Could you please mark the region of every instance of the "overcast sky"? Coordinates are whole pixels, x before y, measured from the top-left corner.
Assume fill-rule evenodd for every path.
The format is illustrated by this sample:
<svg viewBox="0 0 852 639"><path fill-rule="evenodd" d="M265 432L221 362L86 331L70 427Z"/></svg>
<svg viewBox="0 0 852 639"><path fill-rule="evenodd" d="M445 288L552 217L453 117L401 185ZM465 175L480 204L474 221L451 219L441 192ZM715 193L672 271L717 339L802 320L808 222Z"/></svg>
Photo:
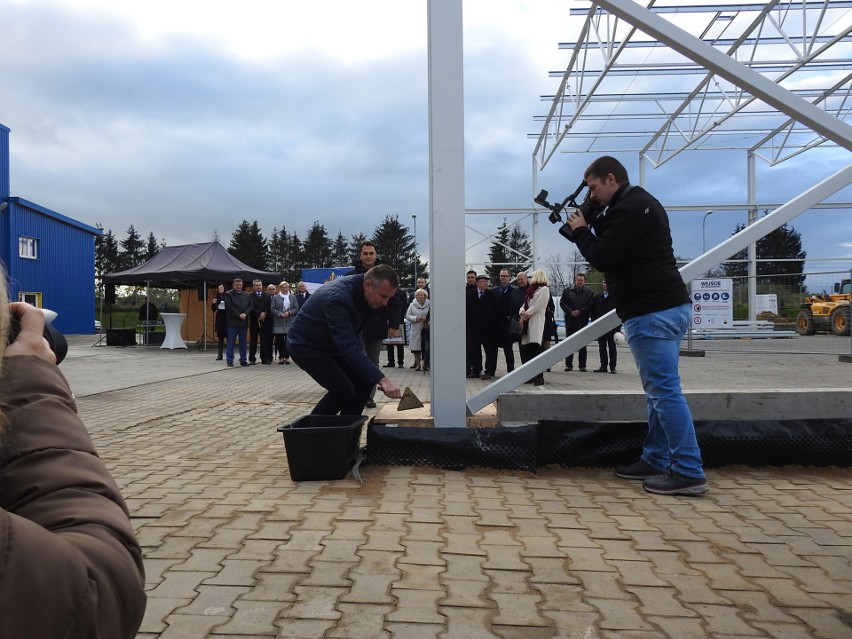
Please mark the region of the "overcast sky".
<svg viewBox="0 0 852 639"><path fill-rule="evenodd" d="M369 233L390 213L410 227L417 214L417 238L423 251L428 244L428 174L426 0L398 0L285 2L197 0L4 0L0 5L0 122L11 128L11 193L92 225L101 224L122 239L131 223L144 237L151 231L170 245L209 241L216 231L225 246L241 220L257 220L267 238L275 226L304 236L315 219L324 224L330 236ZM540 129L532 117L545 114L550 106L539 97L556 91L559 82L546 74L566 67L569 54L556 46L567 39L567 0L465 0L466 199L468 208L514 208L530 206L533 141L526 138ZM666 205L744 202L745 198L745 153L691 153L648 175L647 187ZM758 167L759 200L783 202L849 162L847 151L827 149L814 151L776 168ZM810 211L794 221L810 257L852 257L852 213ZM560 158L537 179L557 199L573 190L592 156ZM677 255L694 258L701 250L703 213L671 214ZM707 248L728 237L744 215L717 211L706 222ZM570 256L572 249L546 221L540 227L539 257ZM497 229L502 217L478 217L467 222L487 232ZM466 261L477 266L489 244L468 251ZM636 157L621 157L636 178ZM850 269L849 261L814 268ZM849 189L837 199L852 201ZM480 239L469 231L468 246Z"/></svg>

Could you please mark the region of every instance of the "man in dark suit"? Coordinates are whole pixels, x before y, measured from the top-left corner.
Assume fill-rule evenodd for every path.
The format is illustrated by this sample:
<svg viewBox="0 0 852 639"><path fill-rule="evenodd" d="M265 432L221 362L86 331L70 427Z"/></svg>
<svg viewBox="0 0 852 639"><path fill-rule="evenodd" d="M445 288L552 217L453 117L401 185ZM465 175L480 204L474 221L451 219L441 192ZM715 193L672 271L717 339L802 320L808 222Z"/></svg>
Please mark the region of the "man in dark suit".
<svg viewBox="0 0 852 639"><path fill-rule="evenodd" d="M250 314L249 333L249 365L255 365L259 342L260 359L262 364L268 365L272 363L271 341L272 333L272 321L267 321L271 308L271 298L263 289L262 280L257 279L253 281L253 289L250 295L252 303L252 309Z"/></svg>
<svg viewBox="0 0 852 639"><path fill-rule="evenodd" d="M494 292L488 289L490 277L482 273L475 278L475 286L467 291L466 308L467 343L469 370L467 378L479 377L484 380L491 380L496 370L497 354L496 334L497 328L497 317L496 298ZM483 370L482 351L483 347L485 351L485 365Z"/></svg>
<svg viewBox="0 0 852 639"><path fill-rule="evenodd" d="M619 331L620 326L611 330L597 340L599 348L600 367L592 372L603 373L607 372L607 367L613 375L616 373L617 357L617 352L614 334ZM609 293L605 279L602 283L603 290L602 293L595 295L593 301L593 307L591 315L592 322L599 319L615 308L614 298Z"/></svg>
<svg viewBox="0 0 852 639"><path fill-rule="evenodd" d="M296 297L299 308L310 298L311 294L308 290L306 282L300 281L297 285Z"/></svg>
<svg viewBox="0 0 852 639"><path fill-rule="evenodd" d="M593 291L585 286L585 274L576 274L574 287L566 288L563 292L559 302L564 314L566 331L566 337L571 335L588 325L594 295ZM585 345L578 350L579 360L579 370L585 373L587 369L587 348ZM565 358L565 371L573 371L573 353Z"/></svg>
<svg viewBox="0 0 852 639"><path fill-rule="evenodd" d="M495 295L495 302L498 319L497 321L496 346L503 349L507 372L514 371L514 341L509 336L509 325L512 314L512 299L514 288L511 283L511 274L508 269L501 269L499 276L500 281L499 285L492 289Z"/></svg>
<svg viewBox="0 0 852 639"><path fill-rule="evenodd" d="M381 349L383 340L390 337L396 337L399 329L397 319L402 311L400 309L400 299L394 295L387 304L378 308L371 315L369 322L362 335L366 354L371 361L378 366ZM364 274L375 266L383 264L377 253L377 249L374 243L368 240L363 240L360 245L359 258L355 263L353 270L347 276ZM377 408L374 398L376 389L374 386L366 404L366 408Z"/></svg>

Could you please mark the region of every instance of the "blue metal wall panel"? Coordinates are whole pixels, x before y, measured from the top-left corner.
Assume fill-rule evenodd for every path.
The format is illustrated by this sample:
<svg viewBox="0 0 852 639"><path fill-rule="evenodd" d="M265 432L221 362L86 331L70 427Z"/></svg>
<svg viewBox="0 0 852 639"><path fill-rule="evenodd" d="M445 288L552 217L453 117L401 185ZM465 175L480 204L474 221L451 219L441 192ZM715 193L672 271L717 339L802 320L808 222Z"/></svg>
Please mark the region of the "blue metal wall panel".
<svg viewBox="0 0 852 639"><path fill-rule="evenodd" d="M43 306L60 314L55 321L56 328L67 334L92 333L95 319L94 300L95 271L94 266L94 236L77 227L59 222L13 200L9 209L9 234L12 241L12 254L7 262L10 284L10 299L16 299L20 291L41 293ZM38 239L38 260L18 258L18 239L21 235Z"/></svg>

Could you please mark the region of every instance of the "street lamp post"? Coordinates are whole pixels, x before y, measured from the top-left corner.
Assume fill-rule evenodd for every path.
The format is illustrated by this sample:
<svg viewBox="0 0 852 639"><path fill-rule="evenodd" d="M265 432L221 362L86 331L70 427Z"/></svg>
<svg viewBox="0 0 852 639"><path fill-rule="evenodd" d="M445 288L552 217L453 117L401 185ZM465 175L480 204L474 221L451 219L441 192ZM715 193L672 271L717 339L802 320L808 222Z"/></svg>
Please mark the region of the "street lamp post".
<svg viewBox="0 0 852 639"><path fill-rule="evenodd" d="M416 287L417 277L417 245L416 222L416 214L412 214L413 222L414 249L413 269L414 277L413 282L413 286Z"/></svg>
<svg viewBox="0 0 852 639"><path fill-rule="evenodd" d="M706 220L709 215L713 214L713 210L708 210L705 214L703 218L702 225L702 254L706 252L706 235L705 237L706 225L705 227Z"/></svg>

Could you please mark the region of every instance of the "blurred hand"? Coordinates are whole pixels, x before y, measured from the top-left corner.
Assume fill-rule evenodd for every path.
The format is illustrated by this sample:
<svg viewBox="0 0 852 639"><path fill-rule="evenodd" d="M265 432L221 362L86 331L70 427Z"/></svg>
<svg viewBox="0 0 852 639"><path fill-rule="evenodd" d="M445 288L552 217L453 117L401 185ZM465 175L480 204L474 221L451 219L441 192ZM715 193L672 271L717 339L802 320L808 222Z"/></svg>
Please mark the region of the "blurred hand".
<svg viewBox="0 0 852 639"><path fill-rule="evenodd" d="M380 380L377 385L388 398L397 399L402 396L402 390L389 379L386 377Z"/></svg>
<svg viewBox="0 0 852 639"><path fill-rule="evenodd" d="M20 331L14 342L8 345L3 356L17 356L30 355L38 357L52 364L56 364L56 357L44 335L45 316L41 310L29 304L19 302L9 304L10 313L18 317L20 322Z"/></svg>

